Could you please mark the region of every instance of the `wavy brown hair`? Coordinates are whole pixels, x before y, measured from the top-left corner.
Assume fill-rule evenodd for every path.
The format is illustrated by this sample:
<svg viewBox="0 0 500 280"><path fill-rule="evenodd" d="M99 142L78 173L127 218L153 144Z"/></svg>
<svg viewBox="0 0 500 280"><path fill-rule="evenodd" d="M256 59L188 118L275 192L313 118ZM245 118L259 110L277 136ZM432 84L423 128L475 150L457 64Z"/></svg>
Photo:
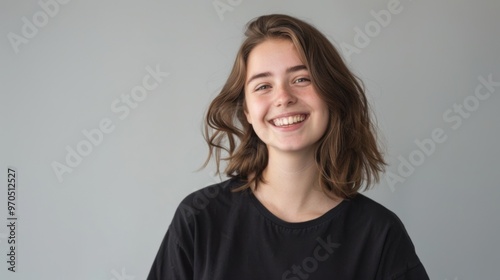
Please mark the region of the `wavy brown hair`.
<svg viewBox="0 0 500 280"><path fill-rule="evenodd" d="M252 186L257 187L259 182L264 182L263 172L268 162L268 153L266 145L260 140L245 117L245 99L244 86L246 78L247 59L253 48L268 39L288 39L293 43L310 74L312 83L320 97L328 105L330 116L328 129L317 143L315 153L315 161L319 171L319 184L327 195L332 194L344 198L353 197L358 191L368 189L373 183L378 182L386 164L376 140L376 130L371 120L369 107L361 81L350 71L336 49L322 33L308 23L287 15L274 14L259 17L248 23L245 33L246 37L237 54L236 59L228 79L220 92L211 103L207 111L204 129L204 135L209 147L209 154L203 166L207 166L210 159L215 157L217 171L220 175L221 161L228 161L224 173L229 177L237 177L245 182L237 191L246 189ZM227 156L222 157L223 151Z"/></svg>

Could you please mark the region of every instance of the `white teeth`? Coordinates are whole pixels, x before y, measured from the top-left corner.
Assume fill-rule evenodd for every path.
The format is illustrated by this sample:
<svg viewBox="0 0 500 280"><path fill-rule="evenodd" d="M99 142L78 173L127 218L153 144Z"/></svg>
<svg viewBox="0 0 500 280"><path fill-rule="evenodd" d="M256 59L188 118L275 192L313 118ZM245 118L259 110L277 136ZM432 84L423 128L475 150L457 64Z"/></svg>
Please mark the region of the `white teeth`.
<svg viewBox="0 0 500 280"><path fill-rule="evenodd" d="M305 115L294 115L296 116L291 116L282 118L278 118L273 120L274 125L279 127L281 126L285 126L290 125L301 122L305 119Z"/></svg>

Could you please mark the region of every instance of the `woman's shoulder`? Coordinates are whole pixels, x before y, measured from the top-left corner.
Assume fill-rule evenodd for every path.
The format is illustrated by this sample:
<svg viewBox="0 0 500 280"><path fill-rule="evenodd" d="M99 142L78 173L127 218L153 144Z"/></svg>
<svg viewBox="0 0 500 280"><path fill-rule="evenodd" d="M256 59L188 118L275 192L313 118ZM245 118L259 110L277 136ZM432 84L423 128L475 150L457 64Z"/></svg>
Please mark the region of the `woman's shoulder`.
<svg viewBox="0 0 500 280"><path fill-rule="evenodd" d="M227 201L234 200L238 193L232 190L242 185L244 182L237 178L231 178L220 182L208 185L190 193L181 201L181 205L189 206L199 210L203 210L204 209L211 204L223 203Z"/></svg>
<svg viewBox="0 0 500 280"><path fill-rule="evenodd" d="M229 210L234 204L236 200L241 200L242 198L247 192L244 191L234 192L233 189L242 185L244 182L237 178L231 178L224 181L206 186L187 195L180 203L177 208L173 219L173 223L191 223L195 220L206 218L209 215L217 213L220 215Z"/></svg>
<svg viewBox="0 0 500 280"><path fill-rule="evenodd" d="M380 203L364 195L359 194L351 200L351 216L349 220L354 227L353 232L357 233L356 238L364 238L370 242L372 251L381 252L382 259L378 261L379 267L380 275L385 275L384 279L423 279L429 279L415 251L414 245L403 223L395 213Z"/></svg>
<svg viewBox="0 0 500 280"><path fill-rule="evenodd" d="M359 193L353 198L349 199L349 215L356 219L363 219L368 224L385 224L391 226L401 227L402 223L398 216L391 210L385 206L378 202L363 194Z"/></svg>

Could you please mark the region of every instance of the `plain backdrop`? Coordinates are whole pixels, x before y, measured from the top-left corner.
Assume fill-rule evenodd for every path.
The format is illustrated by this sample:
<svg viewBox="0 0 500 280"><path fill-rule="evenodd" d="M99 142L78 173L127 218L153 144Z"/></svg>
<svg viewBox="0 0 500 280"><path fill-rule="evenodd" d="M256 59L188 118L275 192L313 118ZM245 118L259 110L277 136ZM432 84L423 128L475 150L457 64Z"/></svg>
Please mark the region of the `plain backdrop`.
<svg viewBox="0 0 500 280"><path fill-rule="evenodd" d="M495 0L469 1L392 0L278 1L221 0L217 1L108 1L2 0L0 4L0 201L0 279L145 279L176 208L187 194L220 180L214 173L213 165L197 172L208 152L201 133L203 117L210 100L218 93L228 75L248 21L262 14L285 13L306 20L326 34L343 54L352 70L364 81L390 165L380 183L366 194L395 212L403 221L416 247L417 252L432 279L497 279L500 245L499 163L500 47L500 2ZM7 167L17 169L16 216L16 273L8 271L7 255L10 250L7 216Z"/></svg>

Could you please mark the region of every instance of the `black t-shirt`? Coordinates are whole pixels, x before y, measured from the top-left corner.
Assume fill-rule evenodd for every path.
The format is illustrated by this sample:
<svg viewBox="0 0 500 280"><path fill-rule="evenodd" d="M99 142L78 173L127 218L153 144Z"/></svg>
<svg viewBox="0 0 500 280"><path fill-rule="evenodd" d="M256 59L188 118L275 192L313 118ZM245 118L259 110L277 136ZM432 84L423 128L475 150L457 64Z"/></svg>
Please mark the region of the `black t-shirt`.
<svg viewBox="0 0 500 280"><path fill-rule="evenodd" d="M183 280L187 279L206 280L250 280L354 279L358 280L373 279L425 280L429 278L415 251L414 247L403 225L396 215L384 207L363 195L358 193L353 199L345 199L338 205L323 215L310 221L294 223L286 222L278 218L265 208L249 189L239 192L231 192L231 189L242 184L235 178L199 190L187 196L179 205L154 261L147 280Z"/></svg>

